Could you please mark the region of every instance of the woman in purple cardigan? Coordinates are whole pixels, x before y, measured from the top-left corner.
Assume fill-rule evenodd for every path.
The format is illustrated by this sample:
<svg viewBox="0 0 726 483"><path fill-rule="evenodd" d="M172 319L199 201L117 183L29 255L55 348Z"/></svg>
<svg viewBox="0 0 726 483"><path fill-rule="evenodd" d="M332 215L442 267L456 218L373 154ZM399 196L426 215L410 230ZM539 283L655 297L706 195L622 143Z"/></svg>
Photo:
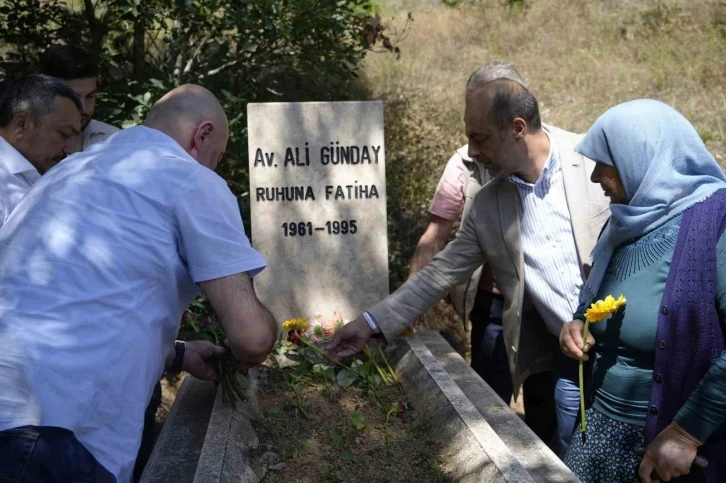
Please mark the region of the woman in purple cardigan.
<svg viewBox="0 0 726 483"><path fill-rule="evenodd" d="M575 436L564 461L583 482L649 482L657 476L663 481L726 481L726 452L726 408L726 356L723 327L726 320L726 236L722 236L726 221L726 178L692 126L679 112L656 100L638 100L616 106L601 116L575 150L598 162L590 180L601 185L610 198L612 215L593 252L593 268L581 294L581 305L573 320L563 327L560 339L563 352L574 359L590 359L586 389L590 406L586 413L587 433ZM628 302L607 320L592 325L585 356L582 352L584 309L597 299L624 294ZM706 470L693 464L698 453L709 462Z"/></svg>

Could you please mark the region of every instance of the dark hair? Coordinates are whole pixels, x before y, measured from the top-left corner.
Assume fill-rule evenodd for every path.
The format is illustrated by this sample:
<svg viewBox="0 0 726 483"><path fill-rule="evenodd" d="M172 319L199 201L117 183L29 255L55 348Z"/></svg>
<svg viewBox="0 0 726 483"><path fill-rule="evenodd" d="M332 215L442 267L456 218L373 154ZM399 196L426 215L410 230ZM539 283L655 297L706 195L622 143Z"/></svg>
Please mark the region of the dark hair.
<svg viewBox="0 0 726 483"><path fill-rule="evenodd" d="M98 70L96 60L93 55L81 48L73 45L53 45L46 49L41 56L40 61L42 74L51 76L66 80L70 80L93 77L97 76Z"/></svg>
<svg viewBox="0 0 726 483"><path fill-rule="evenodd" d="M82 112L82 106L78 98L72 89L58 79L45 75L34 74L20 79L9 85L0 98L0 127L7 127L15 116L22 112L28 112L33 120L37 120L49 112L53 108L55 97L63 97L71 100L79 111Z"/></svg>
<svg viewBox="0 0 726 483"><path fill-rule="evenodd" d="M499 79L488 83L495 87L495 94L491 105L489 114L497 127L500 131L507 129L515 118L522 118L531 129L538 130L541 128L541 122L538 104L536 99L529 90L517 82L509 79Z"/></svg>

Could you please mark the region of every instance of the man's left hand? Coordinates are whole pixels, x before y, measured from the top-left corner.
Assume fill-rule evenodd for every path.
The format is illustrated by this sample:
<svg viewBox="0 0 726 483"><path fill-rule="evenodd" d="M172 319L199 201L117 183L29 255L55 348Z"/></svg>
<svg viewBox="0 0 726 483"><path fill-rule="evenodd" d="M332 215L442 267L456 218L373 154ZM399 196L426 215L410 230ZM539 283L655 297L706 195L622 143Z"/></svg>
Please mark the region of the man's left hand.
<svg viewBox="0 0 726 483"><path fill-rule="evenodd" d="M214 368L213 362L219 359L225 355L226 349L216 345L208 341L187 341L186 345L182 370L199 379L217 382L219 381L219 376Z"/></svg>
<svg viewBox="0 0 726 483"><path fill-rule="evenodd" d="M688 474L697 454L697 449L702 443L689 434L676 423L672 423L664 429L648 447L639 468L639 475L643 483L652 483L651 475L654 470L662 481L669 481L673 478Z"/></svg>
<svg viewBox="0 0 726 483"><path fill-rule="evenodd" d="M361 316L355 320L346 324L339 330L335 334L326 349L328 353L333 359L338 360L358 353L363 350L369 340L374 334L364 317Z"/></svg>

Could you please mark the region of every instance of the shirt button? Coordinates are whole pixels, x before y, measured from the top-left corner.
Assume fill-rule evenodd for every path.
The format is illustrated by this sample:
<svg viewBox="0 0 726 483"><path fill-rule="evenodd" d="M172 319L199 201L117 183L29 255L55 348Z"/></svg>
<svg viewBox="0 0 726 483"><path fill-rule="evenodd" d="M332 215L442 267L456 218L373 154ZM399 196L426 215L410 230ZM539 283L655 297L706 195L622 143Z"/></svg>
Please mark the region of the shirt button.
<svg viewBox="0 0 726 483"><path fill-rule="evenodd" d="M649 411L650 414L653 415L657 415L658 413L658 408L655 406L650 406Z"/></svg>
<svg viewBox="0 0 726 483"><path fill-rule="evenodd" d="M661 313L664 315L668 315L669 311L668 307L664 305L661 309Z"/></svg>
<svg viewBox="0 0 726 483"><path fill-rule="evenodd" d="M659 374L655 374L654 379L655 382L658 383L662 383L662 376Z"/></svg>
<svg viewBox="0 0 726 483"><path fill-rule="evenodd" d="M658 342L658 349L663 350L666 348L666 344L665 341L661 340L659 341Z"/></svg>

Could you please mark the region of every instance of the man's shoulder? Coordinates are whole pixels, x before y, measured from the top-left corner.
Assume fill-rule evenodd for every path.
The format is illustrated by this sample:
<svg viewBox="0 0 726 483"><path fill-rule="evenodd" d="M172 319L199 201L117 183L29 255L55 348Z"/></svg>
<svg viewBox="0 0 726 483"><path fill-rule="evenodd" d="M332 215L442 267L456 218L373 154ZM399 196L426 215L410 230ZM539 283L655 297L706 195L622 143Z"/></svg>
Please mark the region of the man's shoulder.
<svg viewBox="0 0 726 483"><path fill-rule="evenodd" d="M104 122L93 119L87 124L86 131L90 134L104 134L109 135L114 133L120 131L120 128Z"/></svg>
<svg viewBox="0 0 726 483"><path fill-rule="evenodd" d="M456 157L462 161L467 162L473 161L471 160L473 159L469 157L468 152L468 144L466 144L457 149L453 157Z"/></svg>
<svg viewBox="0 0 726 483"><path fill-rule="evenodd" d="M542 125L547 131L551 135L560 142L564 142L567 144L571 145L573 149L576 144L584 137L584 134L574 133L558 127L551 125L543 123Z"/></svg>
<svg viewBox="0 0 726 483"><path fill-rule="evenodd" d="M477 201L482 200L486 200L486 202L490 202L492 200L497 197L499 191L504 183L509 183L508 176L506 175L499 175L495 177L490 179L480 190L476 197Z"/></svg>
<svg viewBox="0 0 726 483"><path fill-rule="evenodd" d="M121 130L119 128L103 122L92 119L88 124L83 132L83 148L85 149L92 145L106 140L109 136Z"/></svg>

